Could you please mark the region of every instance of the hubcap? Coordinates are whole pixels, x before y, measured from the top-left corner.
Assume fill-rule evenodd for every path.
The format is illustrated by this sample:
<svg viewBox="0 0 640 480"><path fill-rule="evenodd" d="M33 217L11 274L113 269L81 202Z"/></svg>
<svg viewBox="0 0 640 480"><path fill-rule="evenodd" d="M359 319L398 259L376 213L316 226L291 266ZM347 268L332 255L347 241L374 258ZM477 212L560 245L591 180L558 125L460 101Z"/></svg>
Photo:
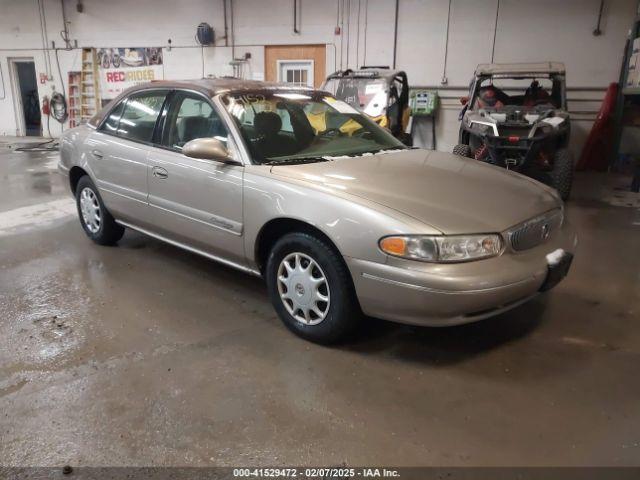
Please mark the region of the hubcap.
<svg viewBox="0 0 640 480"><path fill-rule="evenodd" d="M95 234L99 231L101 224L101 212L99 203L96 195L92 189L85 187L80 194L80 207L83 221L86 227L90 232Z"/></svg>
<svg viewBox="0 0 640 480"><path fill-rule="evenodd" d="M330 301L329 286L324 273L316 261L306 254L296 252L288 255L282 260L278 268L277 277L278 290L282 301L288 312L298 321L307 325L317 325L325 319L329 309Z"/></svg>

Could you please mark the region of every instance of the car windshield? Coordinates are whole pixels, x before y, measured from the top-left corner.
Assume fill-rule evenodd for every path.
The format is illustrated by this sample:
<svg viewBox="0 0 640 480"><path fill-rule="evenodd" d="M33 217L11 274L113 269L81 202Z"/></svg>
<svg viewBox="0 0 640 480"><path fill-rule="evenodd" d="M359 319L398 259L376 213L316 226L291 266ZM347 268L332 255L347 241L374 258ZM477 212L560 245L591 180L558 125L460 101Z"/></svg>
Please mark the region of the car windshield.
<svg viewBox="0 0 640 480"><path fill-rule="evenodd" d="M254 163L288 163L326 160L326 157L343 156L354 156L391 149L402 149L407 148L385 130L380 127L346 103L321 92L275 90L237 93L223 95L222 101L235 121L249 149Z"/></svg>
<svg viewBox="0 0 640 480"><path fill-rule="evenodd" d="M525 110L553 109L562 107L562 82L558 79L546 78L542 76L537 77L531 76L524 77L520 76L515 77L488 77L480 80L472 108L498 111L509 110L515 106Z"/></svg>
<svg viewBox="0 0 640 480"><path fill-rule="evenodd" d="M382 78L332 78L328 80L324 86L324 90L328 91L336 97L361 110L368 115L372 117L377 117L384 114L386 108L388 103L388 90L387 81Z"/></svg>

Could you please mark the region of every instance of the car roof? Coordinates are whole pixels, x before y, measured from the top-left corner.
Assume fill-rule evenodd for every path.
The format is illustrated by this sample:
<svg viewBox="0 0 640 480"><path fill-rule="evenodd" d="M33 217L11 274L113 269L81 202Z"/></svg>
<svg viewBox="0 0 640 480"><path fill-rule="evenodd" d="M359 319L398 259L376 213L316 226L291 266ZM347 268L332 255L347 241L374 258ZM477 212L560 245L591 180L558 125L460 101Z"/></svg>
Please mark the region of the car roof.
<svg viewBox="0 0 640 480"><path fill-rule="evenodd" d="M139 90L154 88L183 89L193 89L212 96L222 93L232 93L237 92L263 90L267 91L274 90L313 90L312 88L303 86L293 86L289 84L251 80L246 80L233 77L222 77L218 78L213 78L186 80L158 80L142 84L127 90L126 94Z"/></svg>
<svg viewBox="0 0 640 480"><path fill-rule="evenodd" d="M396 70L385 67L364 67L354 70L349 69L342 71L337 71L330 75L329 75L328 79L351 78L380 78L391 79L400 74L404 74L403 70Z"/></svg>
<svg viewBox="0 0 640 480"><path fill-rule="evenodd" d="M495 63L479 64L476 69L475 76L479 76L499 74L528 74L551 73L565 74L565 67L563 62L536 62L534 63Z"/></svg>
<svg viewBox="0 0 640 480"><path fill-rule="evenodd" d="M124 98L136 92L153 89L176 89L193 90L210 97L223 93L259 92L284 91L314 91L314 89L306 86L294 86L287 84L240 79L233 77L222 77L218 78L213 78L186 80L156 80L140 84L127 89L106 105L89 122L90 125L97 126L116 103L120 102Z"/></svg>

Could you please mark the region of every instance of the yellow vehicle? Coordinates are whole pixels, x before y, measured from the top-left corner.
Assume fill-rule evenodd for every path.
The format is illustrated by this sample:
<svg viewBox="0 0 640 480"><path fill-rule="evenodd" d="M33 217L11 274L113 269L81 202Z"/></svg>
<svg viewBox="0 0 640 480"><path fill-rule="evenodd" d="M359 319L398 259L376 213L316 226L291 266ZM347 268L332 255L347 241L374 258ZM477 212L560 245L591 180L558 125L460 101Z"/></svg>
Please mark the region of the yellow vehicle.
<svg viewBox="0 0 640 480"><path fill-rule="evenodd" d="M366 114L381 126L390 130L394 136L407 145L411 145L411 136L406 132L410 117L409 98L409 87L406 72L397 70L392 70L387 67L362 67L358 70L347 70L335 72L327 77L320 89L330 93ZM339 129L343 132L348 133L349 125L344 125Z"/></svg>

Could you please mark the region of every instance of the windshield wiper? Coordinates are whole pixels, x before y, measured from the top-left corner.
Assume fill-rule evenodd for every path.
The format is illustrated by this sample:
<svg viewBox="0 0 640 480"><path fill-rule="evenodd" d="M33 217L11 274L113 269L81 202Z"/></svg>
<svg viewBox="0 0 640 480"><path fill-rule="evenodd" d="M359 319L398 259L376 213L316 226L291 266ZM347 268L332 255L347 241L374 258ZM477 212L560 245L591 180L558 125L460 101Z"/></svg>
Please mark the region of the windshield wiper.
<svg viewBox="0 0 640 480"><path fill-rule="evenodd" d="M263 164L270 165L299 164L310 163L322 162L329 161L329 159L319 156L317 157L303 157L299 158L279 159L271 160L263 163Z"/></svg>
<svg viewBox="0 0 640 480"><path fill-rule="evenodd" d="M405 150L412 149L415 147L399 146L392 146L390 147L386 147L370 151L364 152L365 153L372 153L370 154L382 153L394 150Z"/></svg>
<svg viewBox="0 0 640 480"><path fill-rule="evenodd" d="M349 153L338 155L330 155L316 156L281 159L275 159L261 163L268 165L276 165L304 163L310 163L330 161L347 158L351 158L388 152L394 150L406 150L418 147L394 146L387 147L368 151L353 153Z"/></svg>

